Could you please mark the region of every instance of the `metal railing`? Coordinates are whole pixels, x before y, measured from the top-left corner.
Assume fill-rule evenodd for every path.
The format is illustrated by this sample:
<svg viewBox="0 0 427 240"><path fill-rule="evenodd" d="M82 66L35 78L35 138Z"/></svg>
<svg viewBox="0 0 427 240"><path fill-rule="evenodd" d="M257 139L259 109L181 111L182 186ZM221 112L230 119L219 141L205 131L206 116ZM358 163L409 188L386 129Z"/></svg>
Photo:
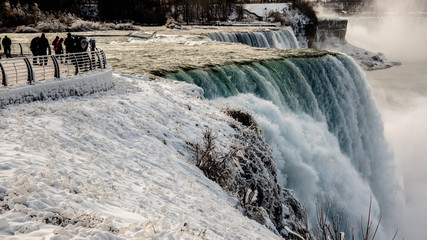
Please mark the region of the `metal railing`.
<svg viewBox="0 0 427 240"><path fill-rule="evenodd" d="M13 57L17 57L29 55L32 55L32 53L30 49L30 43L12 43L11 46L11 56ZM0 59L7 58L5 54L3 52L3 48L0 52ZM51 46L49 46L49 51L51 51Z"/></svg>
<svg viewBox="0 0 427 240"><path fill-rule="evenodd" d="M43 81L77 75L84 75L91 71L105 69L107 64L106 56L102 50L96 50L94 51L55 55L31 56L27 56L12 58L0 59L0 87L11 86L24 83L33 84L37 81Z"/></svg>

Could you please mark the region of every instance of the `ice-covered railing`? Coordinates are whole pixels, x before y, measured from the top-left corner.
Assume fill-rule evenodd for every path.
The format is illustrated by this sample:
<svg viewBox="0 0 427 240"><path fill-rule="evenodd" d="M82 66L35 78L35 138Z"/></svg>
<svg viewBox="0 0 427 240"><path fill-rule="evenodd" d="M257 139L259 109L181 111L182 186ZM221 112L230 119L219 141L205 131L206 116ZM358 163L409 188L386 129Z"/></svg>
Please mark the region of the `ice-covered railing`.
<svg viewBox="0 0 427 240"><path fill-rule="evenodd" d="M83 75L89 72L105 69L107 65L106 57L103 50L94 50L96 51L74 53L55 55L31 56L27 56L12 58L0 59L0 81L1 83L0 87L10 86L18 84L33 84L37 81L43 81L77 75Z"/></svg>

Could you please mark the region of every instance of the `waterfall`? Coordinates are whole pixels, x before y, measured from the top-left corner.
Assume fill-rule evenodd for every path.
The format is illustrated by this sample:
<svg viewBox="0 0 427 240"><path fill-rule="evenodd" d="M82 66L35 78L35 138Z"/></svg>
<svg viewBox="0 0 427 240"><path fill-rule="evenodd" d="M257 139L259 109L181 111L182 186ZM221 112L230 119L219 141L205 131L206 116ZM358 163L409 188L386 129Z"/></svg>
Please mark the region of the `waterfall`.
<svg viewBox="0 0 427 240"><path fill-rule="evenodd" d="M280 60L270 60L244 65L217 66L207 70L194 70L169 74L165 77L195 84L203 88L205 97L222 106L231 106L243 108L251 111L257 121L263 129L266 140L273 149L279 172L278 180L281 185L294 190L300 201L306 203L309 216L313 222L316 214L316 203L322 193L333 199L335 207L339 210L345 206L345 214L350 226L360 227L360 216L367 214L371 193L373 198L373 216L378 217L379 213L383 213L383 222L386 232L393 232L403 204L401 197L401 185L396 175L395 165L392 154L385 140L380 116L363 73L352 59L344 55L327 55L319 58L292 58ZM381 233L378 239L385 238Z"/></svg>
<svg viewBox="0 0 427 240"><path fill-rule="evenodd" d="M206 35L212 40L224 42L236 43L240 43L248 45L253 47L274 48L279 48L283 49L292 48L299 48L298 45L297 40L291 28L283 28L283 29L275 31L248 32L230 32L232 33L220 32L210 33Z"/></svg>

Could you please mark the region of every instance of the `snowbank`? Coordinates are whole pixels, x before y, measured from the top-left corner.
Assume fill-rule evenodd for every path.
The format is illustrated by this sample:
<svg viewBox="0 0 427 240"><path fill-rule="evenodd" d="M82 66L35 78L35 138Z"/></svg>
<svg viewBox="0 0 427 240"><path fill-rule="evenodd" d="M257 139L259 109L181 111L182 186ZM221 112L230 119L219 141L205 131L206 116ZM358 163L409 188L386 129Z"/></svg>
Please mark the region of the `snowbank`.
<svg viewBox="0 0 427 240"><path fill-rule="evenodd" d="M321 49L340 52L352 57L363 70L375 70L388 68L397 65L401 64L397 62L392 62L388 61L384 54L380 53L375 53L362 48L357 47L351 44L346 41L343 42L334 38L330 38L323 42L318 46Z"/></svg>
<svg viewBox="0 0 427 240"><path fill-rule="evenodd" d="M147 76L137 77L113 74L114 89L78 98L71 97L56 101L35 102L9 106L1 110L0 160L0 239L38 239L46 237L54 239L80 239L84 238L105 239L280 239L272 231L245 217L236 207L236 199L230 197L216 184L206 179L200 170L188 162L190 158L185 141L197 141L207 126L213 128L218 135L220 150L231 144L228 136L236 134L227 122L231 119L202 98L203 90L193 85L178 82L160 81L147 81Z"/></svg>

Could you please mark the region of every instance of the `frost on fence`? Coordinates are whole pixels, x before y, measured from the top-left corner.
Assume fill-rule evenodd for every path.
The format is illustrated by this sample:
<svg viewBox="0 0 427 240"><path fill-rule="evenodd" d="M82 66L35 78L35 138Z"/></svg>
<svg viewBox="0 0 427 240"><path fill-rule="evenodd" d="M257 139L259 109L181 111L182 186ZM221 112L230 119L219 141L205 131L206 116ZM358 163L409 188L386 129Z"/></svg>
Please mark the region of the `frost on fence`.
<svg viewBox="0 0 427 240"><path fill-rule="evenodd" d="M9 86L28 83L28 84L32 84L37 81L44 81L76 75L84 75L89 72L98 70L105 69L107 64L106 56L102 50L97 51L75 53L56 55L33 56L27 57L20 57L0 60L1 80L1 86Z"/></svg>

